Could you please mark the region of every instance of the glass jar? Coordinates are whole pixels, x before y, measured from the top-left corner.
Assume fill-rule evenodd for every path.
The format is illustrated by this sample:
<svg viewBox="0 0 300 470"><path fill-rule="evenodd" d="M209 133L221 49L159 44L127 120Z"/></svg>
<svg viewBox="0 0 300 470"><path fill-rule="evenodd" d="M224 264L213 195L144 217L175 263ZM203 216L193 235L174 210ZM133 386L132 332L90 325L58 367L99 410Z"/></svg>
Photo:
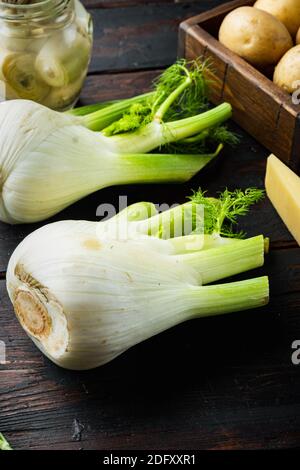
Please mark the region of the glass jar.
<svg viewBox="0 0 300 470"><path fill-rule="evenodd" d="M78 98L86 76L91 55L92 43L92 19L79 0L43 0L38 3L15 5L0 2L0 98L3 100L19 98L34 100L56 110L65 110L71 108Z"/></svg>

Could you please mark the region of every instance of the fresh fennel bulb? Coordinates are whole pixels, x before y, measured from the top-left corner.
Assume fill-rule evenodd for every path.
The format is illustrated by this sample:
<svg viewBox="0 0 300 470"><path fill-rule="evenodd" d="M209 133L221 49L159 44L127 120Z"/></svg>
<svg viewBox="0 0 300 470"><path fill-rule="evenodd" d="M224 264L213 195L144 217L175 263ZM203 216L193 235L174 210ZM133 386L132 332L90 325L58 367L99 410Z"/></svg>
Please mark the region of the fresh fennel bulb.
<svg viewBox="0 0 300 470"><path fill-rule="evenodd" d="M132 183L171 182L185 182L214 158L220 151L229 134L220 124L231 116L231 106L226 103L206 111L202 68L188 69L177 63L164 73L152 93L119 102L97 107L91 106L81 112L61 114L34 102L23 100L14 100L0 104L0 220L10 223L26 223L39 221L50 217L74 202L99 189L112 185ZM215 143L208 148L206 144L210 139ZM200 114L195 114L200 109L205 110ZM156 149L161 149L156 153L150 153Z"/></svg>
<svg viewBox="0 0 300 470"><path fill-rule="evenodd" d="M54 362L63 367L73 369L89 369L107 363L134 345L181 322L203 316L216 315L262 306L268 302L269 293L267 277L210 286L204 285L263 265L264 259L265 241L262 235L244 240L223 237L217 231L217 225L224 216L225 205L216 202L220 216L215 222L215 231L210 224L204 224L204 234L198 234L191 225L191 233L173 239L173 228L168 231L170 224L192 217L196 203L192 201L157 215L152 205L147 203L137 203L106 222L64 221L47 225L31 234L17 247L10 260L7 272L7 288L17 316L22 326L40 350ZM126 222L127 237L116 235L116 225L120 230ZM246 206L254 202L244 198L242 205ZM227 206L227 216L233 215L233 209ZM215 204L211 198L207 206ZM146 208L148 216L141 210Z"/></svg>

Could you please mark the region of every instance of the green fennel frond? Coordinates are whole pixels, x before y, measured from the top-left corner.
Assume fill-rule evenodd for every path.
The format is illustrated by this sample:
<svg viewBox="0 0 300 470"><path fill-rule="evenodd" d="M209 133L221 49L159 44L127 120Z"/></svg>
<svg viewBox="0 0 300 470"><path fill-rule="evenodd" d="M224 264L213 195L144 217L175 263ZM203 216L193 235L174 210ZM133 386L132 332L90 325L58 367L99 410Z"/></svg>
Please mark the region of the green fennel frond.
<svg viewBox="0 0 300 470"><path fill-rule="evenodd" d="M231 131L225 126L213 127L215 128L208 129L196 135L186 139L169 144L164 147L162 147L162 151L167 151L174 154L186 153L191 154L196 154L208 152L214 149L217 144L226 144L232 146L236 146L239 142L239 136L235 133Z"/></svg>
<svg viewBox="0 0 300 470"><path fill-rule="evenodd" d="M208 93L208 85L205 76L205 71L208 67L208 62L199 59L189 62L184 59L181 59L167 69L158 77L154 83L154 94L151 98L152 104L152 113L154 117L170 97L173 98L166 107L163 114L164 121L168 122L187 117L193 116L207 109L208 105L207 97ZM177 89L181 92L177 94Z"/></svg>
<svg viewBox="0 0 300 470"><path fill-rule="evenodd" d="M133 104L123 115L120 119L109 126L104 130L104 134L108 136L132 132L148 124L153 120L169 122L187 117L192 117L207 109L208 105L207 100L207 84L204 74L208 62L202 62L198 60L191 62L181 59L167 69L154 81L153 86L154 90L150 97L139 103Z"/></svg>
<svg viewBox="0 0 300 470"><path fill-rule="evenodd" d="M234 147L234 146L238 145L240 139L239 135L234 132L229 130L226 126L217 126L219 127L212 128L209 133L208 139L212 140L212 141L220 143L227 144Z"/></svg>
<svg viewBox="0 0 300 470"><path fill-rule="evenodd" d="M243 238L246 235L242 232L234 232L234 228L237 223L238 217L246 215L248 213L250 206L260 201L264 196L264 191L256 188L249 188L244 191L238 189L234 191L230 191L227 189L220 194L218 199L207 197L205 192L200 189L192 195L189 199L196 204L203 204L204 208L204 230L205 234L210 234L217 233L220 235L227 237Z"/></svg>

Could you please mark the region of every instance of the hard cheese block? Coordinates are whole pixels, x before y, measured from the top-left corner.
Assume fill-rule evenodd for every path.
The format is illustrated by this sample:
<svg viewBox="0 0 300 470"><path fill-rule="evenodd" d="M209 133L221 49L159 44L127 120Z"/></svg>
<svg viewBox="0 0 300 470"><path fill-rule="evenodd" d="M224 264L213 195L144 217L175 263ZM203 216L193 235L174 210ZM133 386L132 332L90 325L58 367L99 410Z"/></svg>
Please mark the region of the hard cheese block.
<svg viewBox="0 0 300 470"><path fill-rule="evenodd" d="M298 176L274 155L270 155L267 161L267 167L265 184L267 194L273 205L289 230L300 246L300 177Z"/></svg>

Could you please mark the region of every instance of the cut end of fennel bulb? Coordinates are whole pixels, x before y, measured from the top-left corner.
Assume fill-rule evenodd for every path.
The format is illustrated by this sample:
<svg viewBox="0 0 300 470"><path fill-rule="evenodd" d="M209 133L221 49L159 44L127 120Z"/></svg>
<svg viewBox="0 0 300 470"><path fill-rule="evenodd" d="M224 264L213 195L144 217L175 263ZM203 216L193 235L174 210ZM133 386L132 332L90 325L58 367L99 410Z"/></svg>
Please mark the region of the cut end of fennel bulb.
<svg viewBox="0 0 300 470"><path fill-rule="evenodd" d="M32 292L21 289L17 291L16 296L14 303L14 308L17 315L21 323L26 330L31 334L37 338L43 338L47 339L51 331L51 318L47 310L37 296Z"/></svg>
<svg viewBox="0 0 300 470"><path fill-rule="evenodd" d="M17 265L15 269L15 286L13 289L14 294L13 299L13 304L16 315L24 329L45 354L51 357L55 360L65 353L69 340L69 335L67 325L67 321L62 307L59 303L49 291L38 283L29 275L24 270L23 266Z"/></svg>

